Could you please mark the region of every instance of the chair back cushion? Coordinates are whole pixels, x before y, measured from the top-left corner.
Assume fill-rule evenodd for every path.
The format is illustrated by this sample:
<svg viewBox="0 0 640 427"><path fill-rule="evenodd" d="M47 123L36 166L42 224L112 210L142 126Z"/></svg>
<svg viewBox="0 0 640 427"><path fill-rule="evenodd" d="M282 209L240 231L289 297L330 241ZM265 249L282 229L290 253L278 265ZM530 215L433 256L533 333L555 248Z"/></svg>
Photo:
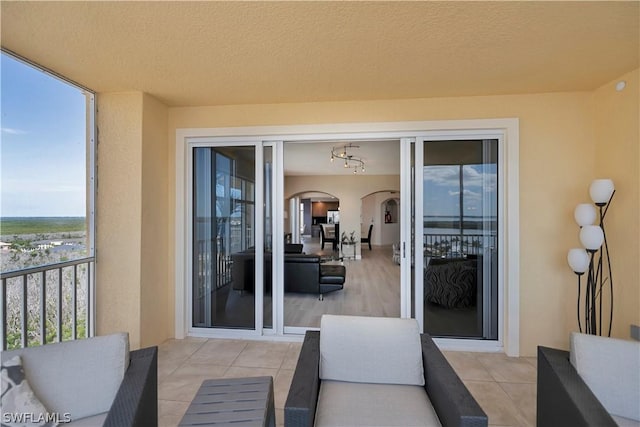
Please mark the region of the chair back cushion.
<svg viewBox="0 0 640 427"><path fill-rule="evenodd" d="M422 362L422 354L418 322L414 319L385 318L371 317L323 315L321 321L320 346L320 360L319 375L322 380L331 380L364 383L414 385L424 385L424 372Z"/></svg>
<svg viewBox="0 0 640 427"><path fill-rule="evenodd" d="M17 355L21 356L25 375L35 394L50 412L62 414L68 413L73 421L109 411L129 364L129 354L128 333L119 333L110 335L2 352L0 354L3 361Z"/></svg>
<svg viewBox="0 0 640 427"><path fill-rule="evenodd" d="M573 332L571 336L570 360L576 371L609 413L615 415L640 421L640 342L609 338L577 333Z"/></svg>

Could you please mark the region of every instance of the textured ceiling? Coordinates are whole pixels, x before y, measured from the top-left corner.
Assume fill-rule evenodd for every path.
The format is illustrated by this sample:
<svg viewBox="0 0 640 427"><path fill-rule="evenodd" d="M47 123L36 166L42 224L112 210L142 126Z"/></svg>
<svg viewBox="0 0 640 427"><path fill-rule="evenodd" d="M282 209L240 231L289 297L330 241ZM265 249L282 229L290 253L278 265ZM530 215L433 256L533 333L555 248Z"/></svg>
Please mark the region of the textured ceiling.
<svg viewBox="0 0 640 427"><path fill-rule="evenodd" d="M639 66L639 2L174 2L27 2L1 1L1 46L99 92L138 90L150 93L170 106L387 99L592 90Z"/></svg>

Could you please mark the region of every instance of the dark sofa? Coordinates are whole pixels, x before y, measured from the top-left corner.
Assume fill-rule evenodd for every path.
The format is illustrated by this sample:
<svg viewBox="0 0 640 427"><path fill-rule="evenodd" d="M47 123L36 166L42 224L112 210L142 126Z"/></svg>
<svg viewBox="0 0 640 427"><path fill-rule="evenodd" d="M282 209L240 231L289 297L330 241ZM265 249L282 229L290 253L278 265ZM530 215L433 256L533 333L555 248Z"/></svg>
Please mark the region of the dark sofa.
<svg viewBox="0 0 640 427"><path fill-rule="evenodd" d="M284 288L285 292L318 294L321 301L324 294L342 289L345 280L346 270L344 266L323 264L319 256L302 254L298 255L287 254L285 257L284 280Z"/></svg>
<svg viewBox="0 0 640 427"><path fill-rule="evenodd" d="M322 264L320 256L298 253L285 253L284 280L284 292L299 293L308 293L317 294L322 301L324 294L343 289L346 275L345 267L341 265L332 265ZM233 289L242 292L254 292L255 286L255 252L248 250L232 255L232 275ZM265 293L271 292L272 286L272 257L268 252L265 256Z"/></svg>

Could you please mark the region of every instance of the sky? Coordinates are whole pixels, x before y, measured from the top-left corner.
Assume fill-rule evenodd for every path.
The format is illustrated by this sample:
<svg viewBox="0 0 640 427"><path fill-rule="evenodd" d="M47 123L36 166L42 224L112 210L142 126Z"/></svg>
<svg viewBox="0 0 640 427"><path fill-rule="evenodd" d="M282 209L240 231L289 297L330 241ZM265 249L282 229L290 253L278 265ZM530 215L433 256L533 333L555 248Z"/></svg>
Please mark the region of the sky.
<svg viewBox="0 0 640 427"><path fill-rule="evenodd" d="M424 193L423 202L424 216L460 216L460 175L459 166L425 166L423 170ZM497 211L497 164L492 164L463 165L463 216L495 216Z"/></svg>
<svg viewBox="0 0 640 427"><path fill-rule="evenodd" d="M85 96L81 90L22 63L2 52L0 66L0 216L5 217L62 216L86 216L86 125Z"/></svg>

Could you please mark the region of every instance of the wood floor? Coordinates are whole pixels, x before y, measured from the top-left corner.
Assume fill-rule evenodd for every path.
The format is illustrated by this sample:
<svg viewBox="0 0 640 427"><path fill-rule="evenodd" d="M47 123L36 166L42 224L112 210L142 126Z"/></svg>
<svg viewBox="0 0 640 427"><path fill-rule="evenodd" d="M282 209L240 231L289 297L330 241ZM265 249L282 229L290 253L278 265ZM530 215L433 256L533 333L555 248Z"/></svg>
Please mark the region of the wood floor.
<svg viewBox="0 0 640 427"><path fill-rule="evenodd" d="M285 294L284 311L285 326L308 327L319 327L322 314L363 315L385 317L400 317L400 266L393 262L391 246L373 246L371 252L365 244L362 250L362 260L346 260L341 263L346 267L346 278L343 290L326 294L321 302L316 295L304 294ZM330 254L330 249L326 244L323 252L317 238L303 238L304 247L303 251L308 254L313 253Z"/></svg>

